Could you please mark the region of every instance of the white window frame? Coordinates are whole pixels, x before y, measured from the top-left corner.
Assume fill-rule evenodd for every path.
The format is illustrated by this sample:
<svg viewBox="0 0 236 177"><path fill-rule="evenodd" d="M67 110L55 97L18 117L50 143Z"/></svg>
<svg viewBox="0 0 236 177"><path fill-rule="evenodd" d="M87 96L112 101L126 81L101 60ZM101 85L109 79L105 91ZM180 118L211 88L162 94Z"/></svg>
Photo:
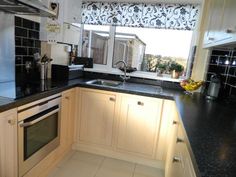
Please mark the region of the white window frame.
<svg viewBox="0 0 236 177"><path fill-rule="evenodd" d="M94 63L93 68L84 68L84 71L94 72L101 73L111 74L118 75L122 75L123 73L123 72L116 68L113 68L112 65L113 60L114 42L115 38L116 28L115 26L110 26L110 34L108 44L108 52L106 65L99 64L95 64ZM128 76L135 77L139 77L149 79L160 80L176 82L180 82L180 81L189 77L187 75L184 77L176 79L167 77L163 77L157 76L157 73L142 71L136 71L132 73L127 73ZM187 74L190 67L189 63L189 59L188 57L187 66L187 70L186 68ZM193 33L191 47L194 45L194 40L193 40L195 33L194 31ZM81 49L82 47L82 34L79 47ZM83 34L84 29L84 25L81 25L82 32ZM81 55L81 51L79 52Z"/></svg>

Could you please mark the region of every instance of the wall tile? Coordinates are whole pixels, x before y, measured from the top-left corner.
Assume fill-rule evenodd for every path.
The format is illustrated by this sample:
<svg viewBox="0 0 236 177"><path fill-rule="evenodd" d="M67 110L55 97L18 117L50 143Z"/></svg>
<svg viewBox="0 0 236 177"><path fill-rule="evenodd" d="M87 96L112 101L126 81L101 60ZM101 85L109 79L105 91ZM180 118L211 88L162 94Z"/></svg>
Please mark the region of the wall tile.
<svg viewBox="0 0 236 177"><path fill-rule="evenodd" d="M23 19L23 25L21 25L25 28L30 29L34 29L34 24L35 22L25 19Z"/></svg>
<svg viewBox="0 0 236 177"><path fill-rule="evenodd" d="M39 39L39 33L40 32L36 31L29 30L28 33L28 38L35 39Z"/></svg>
<svg viewBox="0 0 236 177"><path fill-rule="evenodd" d="M21 27L22 25L22 18L15 16L15 26Z"/></svg>
<svg viewBox="0 0 236 177"><path fill-rule="evenodd" d="M34 41L34 40L26 38L23 38L23 42L22 45L25 46L30 47L34 47L35 42Z"/></svg>
<svg viewBox="0 0 236 177"><path fill-rule="evenodd" d="M23 74L24 75L25 70L25 66L23 65L26 61L30 61L33 63L34 60L33 55L34 53L39 52L40 54L41 47L41 43L39 39L39 36L40 24L36 22L25 19L19 17L15 17L15 39L16 49L15 53L16 57L15 56L16 70L16 74L17 78L18 76Z"/></svg>
<svg viewBox="0 0 236 177"><path fill-rule="evenodd" d="M211 77L214 73L219 74L221 75L222 83L223 83L222 87L223 95L226 96L235 95L236 81L236 66L233 65L236 63L236 51L231 49L227 50L228 49L213 49L210 57L208 70L207 71L206 79L207 83L207 87L208 87L210 80Z"/></svg>
<svg viewBox="0 0 236 177"><path fill-rule="evenodd" d="M15 45L18 46L22 46L22 38L18 37L15 37Z"/></svg>
<svg viewBox="0 0 236 177"><path fill-rule="evenodd" d="M21 47L16 47L15 52L16 52L16 56L19 55L27 55L27 48Z"/></svg>
<svg viewBox="0 0 236 177"><path fill-rule="evenodd" d="M28 34L27 29L23 29L23 28L16 27L15 30L15 35L19 37L27 37Z"/></svg>

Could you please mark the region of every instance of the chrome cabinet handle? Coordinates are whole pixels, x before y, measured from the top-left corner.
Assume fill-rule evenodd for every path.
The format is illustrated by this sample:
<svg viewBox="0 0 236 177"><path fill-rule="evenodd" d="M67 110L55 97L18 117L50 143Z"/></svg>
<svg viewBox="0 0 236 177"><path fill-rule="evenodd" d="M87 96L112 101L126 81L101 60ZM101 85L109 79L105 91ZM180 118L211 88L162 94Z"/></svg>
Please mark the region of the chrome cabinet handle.
<svg viewBox="0 0 236 177"><path fill-rule="evenodd" d="M180 163L181 162L181 158L176 156L174 157L173 158L173 163Z"/></svg>
<svg viewBox="0 0 236 177"><path fill-rule="evenodd" d="M178 122L174 120L173 123L175 125L179 124L178 123Z"/></svg>
<svg viewBox="0 0 236 177"><path fill-rule="evenodd" d="M140 101L138 101L137 104L141 106L144 106L144 103Z"/></svg>
<svg viewBox="0 0 236 177"><path fill-rule="evenodd" d="M115 100L116 102L116 99L112 97L110 97L109 100L114 102Z"/></svg>
<svg viewBox="0 0 236 177"><path fill-rule="evenodd" d="M208 37L209 42L210 41L213 41L215 39L212 37Z"/></svg>
<svg viewBox="0 0 236 177"><path fill-rule="evenodd" d="M178 137L176 142L179 143L183 143L185 141L183 139L179 138Z"/></svg>
<svg viewBox="0 0 236 177"><path fill-rule="evenodd" d="M8 120L8 123L11 125L15 125L16 124L16 120L15 119L12 119Z"/></svg>

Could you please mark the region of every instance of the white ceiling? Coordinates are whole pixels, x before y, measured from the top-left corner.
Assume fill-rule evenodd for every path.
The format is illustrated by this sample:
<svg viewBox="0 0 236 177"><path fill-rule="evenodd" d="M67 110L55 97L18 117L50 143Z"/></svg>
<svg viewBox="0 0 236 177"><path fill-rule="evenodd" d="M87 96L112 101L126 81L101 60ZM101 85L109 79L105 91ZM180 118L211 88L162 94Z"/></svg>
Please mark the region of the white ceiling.
<svg viewBox="0 0 236 177"><path fill-rule="evenodd" d="M201 4L202 0L84 0L82 1L94 2L92 1L97 2L133 2L140 3L138 2L143 3L179 3L183 4L187 3L192 4Z"/></svg>

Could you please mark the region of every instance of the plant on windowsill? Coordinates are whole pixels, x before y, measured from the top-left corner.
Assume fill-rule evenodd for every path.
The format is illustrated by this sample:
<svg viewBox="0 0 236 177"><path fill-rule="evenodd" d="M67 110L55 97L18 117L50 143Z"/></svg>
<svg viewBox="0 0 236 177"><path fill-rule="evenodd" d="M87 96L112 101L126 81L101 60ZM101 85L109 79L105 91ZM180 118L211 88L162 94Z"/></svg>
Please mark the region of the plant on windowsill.
<svg viewBox="0 0 236 177"><path fill-rule="evenodd" d="M165 73L165 72L167 68L167 64L165 63L158 63L157 66L156 65L158 75L162 75L161 74Z"/></svg>
<svg viewBox="0 0 236 177"><path fill-rule="evenodd" d="M170 63L169 69L171 73L172 77L173 78L178 79L181 74L183 73L184 69L184 67L180 64L174 61Z"/></svg>

